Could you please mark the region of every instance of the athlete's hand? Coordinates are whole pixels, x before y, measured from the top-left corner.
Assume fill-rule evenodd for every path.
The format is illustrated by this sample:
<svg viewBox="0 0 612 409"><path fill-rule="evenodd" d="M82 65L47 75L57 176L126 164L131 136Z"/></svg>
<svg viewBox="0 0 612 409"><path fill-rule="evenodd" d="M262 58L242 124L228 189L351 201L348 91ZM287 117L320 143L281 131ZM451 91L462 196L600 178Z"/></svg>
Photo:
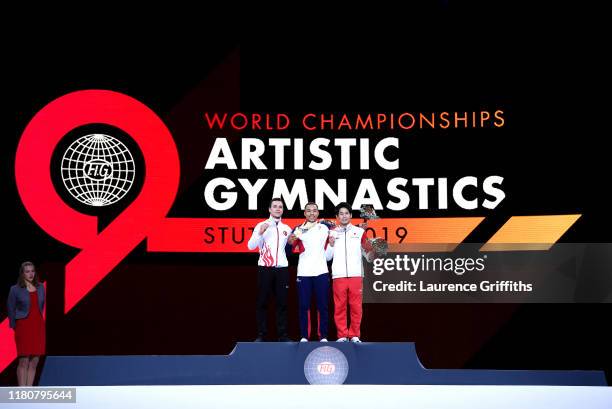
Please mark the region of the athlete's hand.
<svg viewBox="0 0 612 409"><path fill-rule="evenodd" d="M368 263L372 263L375 259L379 258L379 257L374 250L370 250L365 256L366 260Z"/></svg>
<svg viewBox="0 0 612 409"><path fill-rule="evenodd" d="M269 224L267 223L263 223L260 227L259 231L259 235L263 235L269 226Z"/></svg>
<svg viewBox="0 0 612 409"><path fill-rule="evenodd" d="M335 239L336 239L335 235L331 234L328 237L329 245L333 247L335 243Z"/></svg>

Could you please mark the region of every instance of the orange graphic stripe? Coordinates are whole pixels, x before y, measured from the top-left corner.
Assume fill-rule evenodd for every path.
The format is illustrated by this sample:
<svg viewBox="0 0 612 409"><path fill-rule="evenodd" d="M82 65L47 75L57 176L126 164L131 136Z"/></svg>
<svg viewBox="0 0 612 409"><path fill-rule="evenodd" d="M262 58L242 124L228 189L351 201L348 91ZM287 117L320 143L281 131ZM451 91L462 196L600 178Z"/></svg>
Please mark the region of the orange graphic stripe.
<svg viewBox="0 0 612 409"><path fill-rule="evenodd" d="M571 215L553 215L531 216L513 216L502 226L480 250L483 251L513 251L536 250L549 250L559 239L581 216L580 214L573 214Z"/></svg>
<svg viewBox="0 0 612 409"><path fill-rule="evenodd" d="M368 227L374 229L375 236L387 239L389 246L389 252L451 252L483 221L485 217L446 217L444 218L401 218L393 219L387 218L368 221Z"/></svg>

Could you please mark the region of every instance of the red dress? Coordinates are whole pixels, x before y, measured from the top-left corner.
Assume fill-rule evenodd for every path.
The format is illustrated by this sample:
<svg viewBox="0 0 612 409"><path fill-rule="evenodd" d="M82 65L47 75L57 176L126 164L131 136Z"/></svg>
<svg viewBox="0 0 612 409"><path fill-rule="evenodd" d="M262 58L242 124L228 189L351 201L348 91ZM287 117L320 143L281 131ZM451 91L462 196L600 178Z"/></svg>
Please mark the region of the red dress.
<svg viewBox="0 0 612 409"><path fill-rule="evenodd" d="M45 354L45 344L46 340L45 329L45 323L40 310L39 305L37 291L29 292L30 298L30 307L28 315L26 318L16 320L15 335L15 339L18 356L25 356L32 355L39 356Z"/></svg>

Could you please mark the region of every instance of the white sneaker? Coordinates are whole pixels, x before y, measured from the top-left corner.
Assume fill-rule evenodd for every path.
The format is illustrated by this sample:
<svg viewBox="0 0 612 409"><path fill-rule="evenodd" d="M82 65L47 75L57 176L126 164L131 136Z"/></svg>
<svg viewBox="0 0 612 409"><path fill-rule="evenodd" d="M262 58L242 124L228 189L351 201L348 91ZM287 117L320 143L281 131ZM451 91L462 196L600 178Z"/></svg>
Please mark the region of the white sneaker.
<svg viewBox="0 0 612 409"><path fill-rule="evenodd" d="M319 341L322 342L328 342L327 338L323 338Z"/></svg>
<svg viewBox="0 0 612 409"><path fill-rule="evenodd" d="M361 343L362 341L358 338L360 337L355 337L357 336L351 338L351 342L357 343Z"/></svg>
<svg viewBox="0 0 612 409"><path fill-rule="evenodd" d="M301 337L300 342L308 342L308 339L306 338L302 338Z"/></svg>
<svg viewBox="0 0 612 409"><path fill-rule="evenodd" d="M344 337L337 339L336 343L337 342L348 342L348 338Z"/></svg>

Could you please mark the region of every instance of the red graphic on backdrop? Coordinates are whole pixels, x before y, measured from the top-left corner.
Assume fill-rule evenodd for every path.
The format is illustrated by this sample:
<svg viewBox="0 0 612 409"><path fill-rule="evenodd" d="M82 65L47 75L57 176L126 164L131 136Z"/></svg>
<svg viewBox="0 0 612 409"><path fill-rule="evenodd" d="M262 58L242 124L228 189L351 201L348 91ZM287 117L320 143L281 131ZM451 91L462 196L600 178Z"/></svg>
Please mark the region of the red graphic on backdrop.
<svg viewBox="0 0 612 409"><path fill-rule="evenodd" d="M24 130L16 152L15 173L18 191L26 210L38 225L48 234L63 243L81 249L80 253L66 265L65 282L65 313L69 311L130 252L163 220L174 201L178 186L180 167L176 146L168 129L155 113L139 101L120 93L101 90L89 90L70 93L51 102L36 114ZM80 213L69 207L55 191L50 172L52 154L59 141L69 132L78 127L94 123L100 123L115 126L129 135L136 141L145 159L145 177L141 193L108 227L98 233L96 217ZM11 332L3 322L0 328L0 343L4 345L13 343ZM0 369L6 367L15 357L15 353L2 353L0 360Z"/></svg>

